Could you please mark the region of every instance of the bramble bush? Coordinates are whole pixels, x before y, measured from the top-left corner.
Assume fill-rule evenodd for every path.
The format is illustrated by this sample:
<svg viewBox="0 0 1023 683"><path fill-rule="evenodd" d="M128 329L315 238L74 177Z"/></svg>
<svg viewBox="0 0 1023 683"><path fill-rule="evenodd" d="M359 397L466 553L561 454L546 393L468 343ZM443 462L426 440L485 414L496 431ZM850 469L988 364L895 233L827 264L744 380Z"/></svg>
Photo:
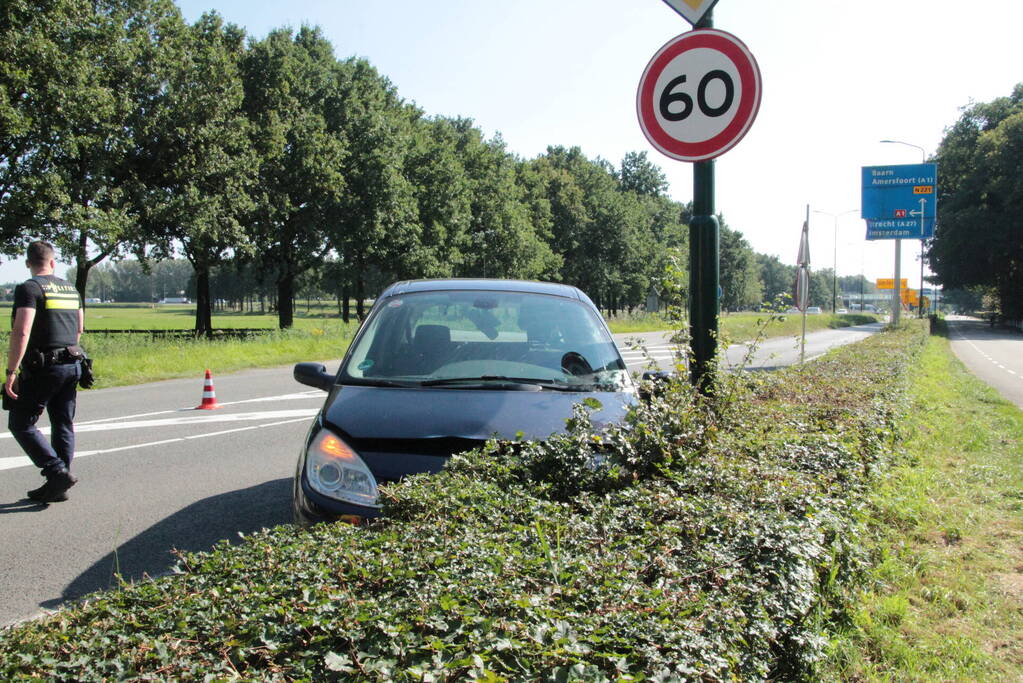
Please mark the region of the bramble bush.
<svg viewBox="0 0 1023 683"><path fill-rule="evenodd" d="M600 429L589 423L590 406L579 406L565 434L544 442L498 443L455 457L439 475L415 477L383 490L387 518L366 526L320 525L306 531L283 525L203 553L180 553L176 575L129 585L0 635L0 678L91 680L623 681L809 679L825 651L828 626L844 618L845 607L870 558L858 541L867 491L885 472L896 451L899 410L906 374L926 335L919 326L882 333L805 366L776 373L737 373L721 377L713 398L696 395L683 383L672 383L619 426Z"/></svg>

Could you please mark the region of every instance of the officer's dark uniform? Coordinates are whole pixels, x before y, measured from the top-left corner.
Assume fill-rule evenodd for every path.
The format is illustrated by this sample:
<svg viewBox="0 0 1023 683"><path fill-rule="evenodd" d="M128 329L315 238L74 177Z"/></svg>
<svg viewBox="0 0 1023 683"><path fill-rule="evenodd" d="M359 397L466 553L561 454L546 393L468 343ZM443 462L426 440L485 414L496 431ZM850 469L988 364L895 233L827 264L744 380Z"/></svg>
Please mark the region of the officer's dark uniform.
<svg viewBox="0 0 1023 683"><path fill-rule="evenodd" d="M77 385L81 375L81 363L66 352L66 347L77 344L81 299L72 284L52 275L38 275L15 287L12 323L18 308L33 307L36 311L25 355L22 361L18 389L18 399L10 409L8 426L11 433L36 466L40 467L48 482L62 481L67 484L75 443L73 423L76 406ZM47 441L35 425L45 407L49 416L51 428L51 442Z"/></svg>

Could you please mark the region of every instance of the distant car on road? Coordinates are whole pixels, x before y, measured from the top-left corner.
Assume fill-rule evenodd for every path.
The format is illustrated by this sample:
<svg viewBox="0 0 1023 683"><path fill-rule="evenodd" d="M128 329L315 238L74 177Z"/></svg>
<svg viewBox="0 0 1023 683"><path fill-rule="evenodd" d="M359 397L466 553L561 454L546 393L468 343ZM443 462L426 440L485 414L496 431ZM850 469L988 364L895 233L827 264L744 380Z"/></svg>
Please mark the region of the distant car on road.
<svg viewBox="0 0 1023 683"><path fill-rule="evenodd" d="M848 314L848 310L845 308L841 308L837 309L836 314L842 315L847 314Z"/></svg>
<svg viewBox="0 0 1023 683"><path fill-rule="evenodd" d="M817 306L811 306L806 309L807 315L818 315L822 313L821 307Z"/></svg>
<svg viewBox="0 0 1023 683"><path fill-rule="evenodd" d="M541 439L564 430L575 405L591 397L601 404L591 416L596 425L620 421L637 399L637 389L599 311L583 292L568 285L506 280L427 280L394 283L379 296L334 375L319 363L298 363L293 370L296 381L328 392L325 403L312 424L299 455L293 486L293 511L298 524L379 516L378 484L414 474L438 472L452 454L479 446L491 437Z"/></svg>

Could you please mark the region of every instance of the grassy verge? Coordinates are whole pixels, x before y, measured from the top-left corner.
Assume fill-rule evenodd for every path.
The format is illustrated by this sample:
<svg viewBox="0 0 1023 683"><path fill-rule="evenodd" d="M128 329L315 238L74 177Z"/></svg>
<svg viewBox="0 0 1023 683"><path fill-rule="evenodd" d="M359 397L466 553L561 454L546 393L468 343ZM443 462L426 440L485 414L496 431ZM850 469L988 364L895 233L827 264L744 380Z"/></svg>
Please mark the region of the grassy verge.
<svg viewBox="0 0 1023 683"><path fill-rule="evenodd" d="M774 315L767 313L741 313L723 314L719 319L719 326L722 334L735 342L749 341L761 337L795 336L802 332L802 316L798 314ZM657 314L640 314L608 318L608 325L613 333L638 333L672 329L672 324ZM844 314L840 315L810 315L806 317L806 328L808 332L846 327L874 322L878 320L877 316L856 314Z"/></svg>
<svg viewBox="0 0 1023 683"><path fill-rule="evenodd" d="M82 343L93 358L98 388L147 382L178 377L198 376L208 367L216 374L258 367L270 367L294 362L340 358L345 352L357 326L353 323L324 320L317 326L305 324L290 330L277 330L244 340L221 340L167 339L144 336L83 335Z"/></svg>
<svg viewBox="0 0 1023 683"><path fill-rule="evenodd" d="M967 372L951 353L946 338L935 336L930 339L911 384L906 421L906 462L896 470L871 503L877 567L868 590L858 596L850 625L836 637L829 678L863 681L1023 681L1023 413Z"/></svg>
<svg viewBox="0 0 1023 683"><path fill-rule="evenodd" d="M125 586L51 616L0 632L0 680L214 680L505 681L800 680L812 678L826 651L825 628L848 610L847 597L861 582L868 558L862 550L862 509L890 466L907 379L925 336L912 324L836 351L810 365L775 373L725 374L713 398L697 396L685 383L668 383L662 394L638 406L625 424L596 429L581 406L563 433L544 442L494 444L453 458L440 474L416 477L383 490L386 518L362 528L323 524L305 532L286 525L251 535L238 546L222 544L209 553L181 553L177 575Z"/></svg>

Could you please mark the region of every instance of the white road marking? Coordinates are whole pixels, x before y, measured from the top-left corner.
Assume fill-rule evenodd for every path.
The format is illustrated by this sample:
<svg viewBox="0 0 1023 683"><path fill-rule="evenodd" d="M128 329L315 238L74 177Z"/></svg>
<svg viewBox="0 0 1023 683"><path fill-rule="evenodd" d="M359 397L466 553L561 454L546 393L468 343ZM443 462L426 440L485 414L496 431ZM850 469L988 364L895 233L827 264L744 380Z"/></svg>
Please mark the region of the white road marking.
<svg viewBox="0 0 1023 683"><path fill-rule="evenodd" d="M92 432L101 432L145 428L157 428L184 425L199 425L223 422L253 421L271 419L310 417L318 413L318 408L306 408L302 409L253 412L249 413L222 413L203 411L205 414L192 414L185 416L163 419L140 420L117 422L89 423L75 426L76 434ZM8 432L0 435L0 439L14 437ZM49 426L39 430L45 434L49 434Z"/></svg>
<svg viewBox="0 0 1023 683"><path fill-rule="evenodd" d="M306 421L317 413L319 408L302 408L283 410L268 410L238 413L211 411L198 411L193 407L135 414L76 423L75 434L140 429L158 430L162 428L190 425L200 428L206 425L229 423L271 421L261 424L251 425L142 443L97 450L77 451L74 458L125 451L229 434L238 432ZM323 391L310 391L221 403L221 406L314 399L322 399ZM0 458L0 471L14 468L33 466L28 456L20 455ZM0 433L0 439L14 438L9 432ZM42 427L39 431L47 436L50 432L50 427ZM176 415L172 417L159 418L166 415Z"/></svg>
<svg viewBox="0 0 1023 683"><path fill-rule="evenodd" d="M1013 375L1017 375L1016 372L1006 367L976 346L973 342L956 329L955 334L956 339L967 344L982 357L1006 372Z"/></svg>
<svg viewBox="0 0 1023 683"><path fill-rule="evenodd" d="M317 390L312 391L265 397L229 402L220 402L219 405L224 406L261 402L269 402L315 398L324 396L324 392ZM195 406L185 408L173 409L106 418L82 422L76 422L76 429L83 425L97 424L115 421L169 414L195 411Z"/></svg>
<svg viewBox="0 0 1023 683"><path fill-rule="evenodd" d="M304 416L300 418L249 426L233 429L161 440L106 449L76 452L75 460L84 457L163 445L195 439L219 436L227 434L301 422L305 422L309 417ZM0 471L22 467L34 466L28 456L15 456L17 457L0 458Z"/></svg>

